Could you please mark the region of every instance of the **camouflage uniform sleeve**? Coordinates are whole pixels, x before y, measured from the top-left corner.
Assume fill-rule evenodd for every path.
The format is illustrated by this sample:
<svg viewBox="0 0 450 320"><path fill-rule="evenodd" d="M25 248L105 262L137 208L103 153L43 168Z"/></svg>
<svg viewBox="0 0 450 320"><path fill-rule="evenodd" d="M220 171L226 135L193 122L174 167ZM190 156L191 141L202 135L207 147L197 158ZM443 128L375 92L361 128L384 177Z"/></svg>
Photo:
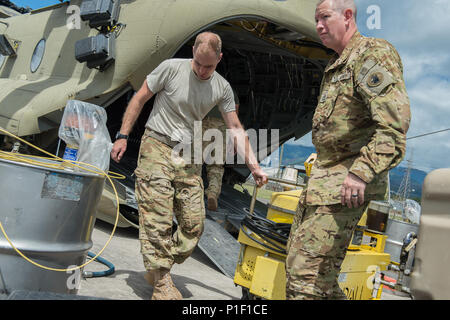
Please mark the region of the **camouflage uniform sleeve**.
<svg viewBox="0 0 450 320"><path fill-rule="evenodd" d="M365 51L355 66L356 84L358 92L369 110L376 127L375 132L367 145L361 148L359 157L354 162L349 171L358 176L367 183L371 182L375 176L398 165L404 157L406 150L406 135L411 118L409 100L403 78L403 67L397 51L387 41Z"/></svg>

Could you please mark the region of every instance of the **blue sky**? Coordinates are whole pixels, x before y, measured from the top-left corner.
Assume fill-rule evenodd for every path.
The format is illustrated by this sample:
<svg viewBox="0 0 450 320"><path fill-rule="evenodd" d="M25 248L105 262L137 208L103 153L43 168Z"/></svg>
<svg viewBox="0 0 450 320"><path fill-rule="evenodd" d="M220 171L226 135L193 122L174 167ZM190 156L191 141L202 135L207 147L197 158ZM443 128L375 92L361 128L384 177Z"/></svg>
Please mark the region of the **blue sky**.
<svg viewBox="0 0 450 320"><path fill-rule="evenodd" d="M58 0L9 0L18 6L19 7L27 7L27 6L33 9L36 9L59 3L61 2Z"/></svg>
<svg viewBox="0 0 450 320"><path fill-rule="evenodd" d="M450 37L448 33L448 18L450 14L450 0L356 0L358 15L357 24L362 35L386 39L396 47L403 61L405 81L411 104L412 119L407 138L427 133L450 128ZM450 131L439 133L407 141L407 154L405 159L411 160L414 167L428 172L436 168L450 167ZM28 6L34 9L58 3L58 0L12 0L19 6ZM294 143L311 146L311 135L309 134ZM406 166L405 160L401 165Z"/></svg>

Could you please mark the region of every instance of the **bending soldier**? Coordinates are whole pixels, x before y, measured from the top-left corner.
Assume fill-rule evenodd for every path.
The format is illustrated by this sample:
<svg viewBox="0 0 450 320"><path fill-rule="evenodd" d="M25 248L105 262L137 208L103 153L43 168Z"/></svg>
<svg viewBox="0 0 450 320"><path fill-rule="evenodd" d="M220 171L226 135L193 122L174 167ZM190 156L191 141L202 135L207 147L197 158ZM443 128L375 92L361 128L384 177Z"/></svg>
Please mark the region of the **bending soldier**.
<svg viewBox="0 0 450 320"><path fill-rule="evenodd" d="M175 287L170 276L170 269L174 263L182 263L193 251L203 231L205 214L202 179L197 175L196 164L188 164L182 156L172 150L188 136L192 138L195 121L200 121L217 104L228 127L237 137L244 137L245 145L238 145L237 150L244 158L257 183L261 185L267 182L267 176L260 168L252 151L245 152L249 142L236 114L232 91L228 82L215 71L222 57L220 36L210 32L204 32L197 36L193 49L193 59L170 59L163 62L149 74L140 88L130 101L123 118L122 125L111 152L112 160L120 161L127 146L127 138L144 105L153 95L157 94L142 138L137 167L135 171L136 179L135 193L139 209L139 236L147 280L154 287L152 299L181 299L182 295ZM172 235L172 224L174 213L178 223L177 231Z"/></svg>

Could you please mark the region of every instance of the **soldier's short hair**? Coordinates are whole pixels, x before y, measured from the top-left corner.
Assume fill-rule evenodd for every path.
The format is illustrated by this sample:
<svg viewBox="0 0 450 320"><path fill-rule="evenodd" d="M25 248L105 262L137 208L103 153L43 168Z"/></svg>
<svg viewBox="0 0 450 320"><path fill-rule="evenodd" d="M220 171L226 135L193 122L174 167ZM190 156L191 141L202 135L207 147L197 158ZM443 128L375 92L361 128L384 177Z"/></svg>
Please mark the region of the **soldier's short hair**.
<svg viewBox="0 0 450 320"><path fill-rule="evenodd" d="M213 32L208 31L198 34L195 40L194 47L194 51L196 51L198 47L202 44L207 44L209 48L213 50L216 54L218 56L220 55L222 47L222 41L219 35Z"/></svg>
<svg viewBox="0 0 450 320"><path fill-rule="evenodd" d="M355 20L356 22L357 10L354 0L319 0L316 6L316 7L326 1L332 1L334 11L338 11L342 13L343 11L347 9L351 9Z"/></svg>

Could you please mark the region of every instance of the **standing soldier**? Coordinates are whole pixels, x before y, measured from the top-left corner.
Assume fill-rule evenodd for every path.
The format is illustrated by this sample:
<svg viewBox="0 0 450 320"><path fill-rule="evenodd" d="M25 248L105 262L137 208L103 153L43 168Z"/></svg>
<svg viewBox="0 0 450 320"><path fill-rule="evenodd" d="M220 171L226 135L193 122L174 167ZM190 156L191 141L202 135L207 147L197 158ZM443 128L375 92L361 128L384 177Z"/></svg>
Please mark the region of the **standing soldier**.
<svg viewBox="0 0 450 320"><path fill-rule="evenodd" d="M288 299L346 299L337 282L338 274L354 229L370 200L384 199L387 189L387 171L398 165L404 156L406 147L406 135L410 120L409 101L403 79L401 60L395 48L385 40L364 37L358 32L356 24L356 8L353 0L320 0L317 5L315 15L316 29L321 40L326 47L333 49L336 53L325 69L319 101L313 118L312 139L317 151L317 159L313 167L306 191L300 200L288 243L288 254L286 262Z"/></svg>
<svg viewBox="0 0 450 320"><path fill-rule="evenodd" d="M187 164L182 156L171 151L180 143L186 141L186 131L192 139L195 121L200 121L217 104L229 129L246 143L237 146L238 151L244 158L257 183L261 185L267 183L267 176L260 168L250 147L248 139L236 114L232 91L228 82L215 71L222 57L220 36L210 32L204 32L197 36L193 49L193 59L170 59L163 62L149 74L141 87L130 101L123 118L122 125L111 152L112 160L120 161L126 149L128 136L145 103L155 94L157 95L142 138L137 167L135 171L136 179L136 197L139 209L139 236L147 280L154 287L152 299L182 299L182 295L175 287L169 274L173 263L181 263L188 258L196 246L203 231L205 214L202 179L197 175L196 164ZM174 213L178 222L177 230L172 236L172 226Z"/></svg>
<svg viewBox="0 0 450 320"><path fill-rule="evenodd" d="M226 159L227 148L226 133L226 129L227 127L223 120L222 116L217 105L215 106L202 121L202 130L203 136L208 129L216 129L220 131L222 135L223 143L222 149L223 151L223 161L216 163L208 163L206 166L206 170L208 185L207 189L204 191L207 198L207 206L208 210L216 211L218 207L218 199L221 192L222 181L224 172L224 166ZM236 114L238 114L239 104L239 100L237 95L233 89ZM198 173L201 177L202 166L200 164Z"/></svg>

